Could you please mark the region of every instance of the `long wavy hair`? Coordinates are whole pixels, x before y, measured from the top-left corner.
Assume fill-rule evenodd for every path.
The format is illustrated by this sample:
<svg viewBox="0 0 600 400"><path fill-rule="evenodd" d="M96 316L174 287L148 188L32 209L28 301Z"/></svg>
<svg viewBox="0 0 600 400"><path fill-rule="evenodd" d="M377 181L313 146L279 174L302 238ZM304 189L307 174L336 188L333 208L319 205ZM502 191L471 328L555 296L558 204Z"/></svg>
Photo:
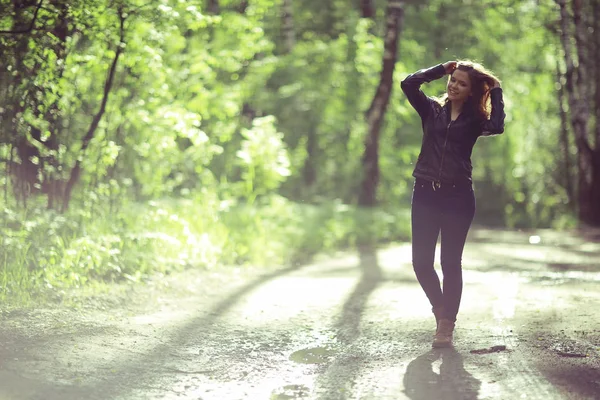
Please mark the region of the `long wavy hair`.
<svg viewBox="0 0 600 400"><path fill-rule="evenodd" d="M462 60L457 62L456 69L464 71L469 75L472 93L465 105L466 109L476 113L481 119L489 119L491 111L490 90L495 81L501 82L495 75L481 64L467 60ZM439 101L443 106L449 102L447 93L439 98ZM451 75L447 78L450 79Z"/></svg>

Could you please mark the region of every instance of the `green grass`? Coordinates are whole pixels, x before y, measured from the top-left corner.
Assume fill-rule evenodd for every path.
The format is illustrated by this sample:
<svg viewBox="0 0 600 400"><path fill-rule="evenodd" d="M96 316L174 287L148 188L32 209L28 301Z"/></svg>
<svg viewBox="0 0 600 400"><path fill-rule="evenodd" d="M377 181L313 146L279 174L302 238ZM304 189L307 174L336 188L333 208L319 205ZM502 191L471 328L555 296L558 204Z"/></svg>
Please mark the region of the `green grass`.
<svg viewBox="0 0 600 400"><path fill-rule="evenodd" d="M154 273L166 273L187 268L213 268L219 266L253 264L267 267L308 261L313 255L351 247L365 243L378 243L409 239L409 210L360 209L335 202L317 205L299 204L277 196L264 198L251 205L220 200L214 195L195 199L168 199L141 204L129 204L116 213L95 209L93 213L79 210L62 215L39 208L21 211L3 208L0 222L3 227L0 237L0 300L11 302L26 302L43 293L59 294L66 289L94 285L95 283L128 280L137 282Z"/></svg>

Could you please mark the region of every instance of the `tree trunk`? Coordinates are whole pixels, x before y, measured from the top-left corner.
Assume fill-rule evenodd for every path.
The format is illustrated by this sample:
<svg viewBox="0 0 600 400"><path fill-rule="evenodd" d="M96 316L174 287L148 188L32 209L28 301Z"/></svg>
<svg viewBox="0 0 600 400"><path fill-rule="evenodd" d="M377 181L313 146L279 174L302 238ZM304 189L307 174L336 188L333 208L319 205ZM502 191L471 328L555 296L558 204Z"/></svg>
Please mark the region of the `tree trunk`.
<svg viewBox="0 0 600 400"><path fill-rule="evenodd" d="M247 9L249 5L249 0L242 0L236 8L237 12L241 14L245 14Z"/></svg>
<svg viewBox="0 0 600 400"><path fill-rule="evenodd" d="M220 8L219 1L217 0L208 0L208 8L207 6L208 12L209 14L218 15L220 12Z"/></svg>
<svg viewBox="0 0 600 400"><path fill-rule="evenodd" d="M57 151L59 147L58 137L62 126L62 115L57 101L55 101L45 114L45 119L50 122L50 137L43 143L52 153L42 159L42 167L43 177L42 190L47 196L47 209L59 208L58 201L60 197L63 182L57 174L59 167L59 163ZM73 33L69 28L69 22L68 15L69 13L68 0L54 0L50 2L58 12L58 16L57 21L52 33L59 40L54 50L59 60L63 60L63 62L57 64L55 74L57 82L63 77L66 63L67 53L67 38ZM52 168L44 168L49 164Z"/></svg>
<svg viewBox="0 0 600 400"><path fill-rule="evenodd" d="M582 0L573 0L573 17L575 28L575 40L578 57L578 106L576 117L576 122L579 126L580 132L579 170L578 188L579 200L579 217L582 222L595 226L600 226L600 196L597 188L600 184L600 163L598 151L591 148L588 136L588 122L590 118L589 95L590 79L592 75L588 69L590 65L589 60L590 51L593 43L588 40L587 27L583 17L584 13Z"/></svg>
<svg viewBox="0 0 600 400"><path fill-rule="evenodd" d="M571 176L571 163L568 121L568 114L565 108L565 88L562 82L562 76L558 62L557 63L557 81L559 88L557 92L558 96L558 103L561 122L560 139L563 156L563 169L564 171L562 179L562 184L566 191L568 200L569 206L574 206L574 195L573 180Z"/></svg>
<svg viewBox="0 0 600 400"><path fill-rule="evenodd" d="M575 41L575 53L577 61L577 67L575 64L570 34L570 20L566 0L557 0L560 10L561 38L564 52L566 67L566 85L571 116L571 122L577 148L578 184L577 192L578 204L578 218L582 223L594 226L600 226L600 148L593 149L590 144L588 132L588 123L590 119L589 92L590 83L589 78L594 76L588 72L590 50L594 44L586 33L587 28L582 18L583 12L583 5L581 0L573 0L573 21Z"/></svg>
<svg viewBox="0 0 600 400"><path fill-rule="evenodd" d="M9 32L16 34L22 34L15 38L12 48L15 75L8 74L9 87L8 116L7 120L11 131L9 135L15 135L9 140L13 143L19 162L11 162L11 174L15 177L13 188L16 199L26 205L27 199L32 192L36 191L39 183L38 174L39 169L38 164L33 162L33 158L39 158L39 152L37 148L31 145L24 129L20 129L17 116L25 111L30 97L28 90L23 83L31 71L26 65L26 60L29 49L29 42L31 35L27 34L31 31L35 19L28 17L26 11L35 4L25 0L13 0L13 27ZM35 18L40 7L36 7ZM9 49L4 49L3 53Z"/></svg>
<svg viewBox="0 0 600 400"><path fill-rule="evenodd" d="M284 43L285 53L290 53L293 49L295 45L296 38L295 37L295 33L293 15L293 5L292 0L283 0L282 7L282 31L284 39Z"/></svg>
<svg viewBox="0 0 600 400"><path fill-rule="evenodd" d="M446 43L448 43L447 31L447 24L436 24L435 30L435 34L433 36L434 48L433 50L435 59L440 59L444 51L447 46ZM437 21L451 21L452 19L448 5L444 2L442 2L439 7L437 14Z"/></svg>
<svg viewBox="0 0 600 400"><path fill-rule="evenodd" d="M592 41L594 48L594 68L592 68L595 74L593 85L595 93L595 105L594 109L596 125L595 136L595 146L596 150L600 149L600 0L593 1L593 22L594 20Z"/></svg>
<svg viewBox="0 0 600 400"><path fill-rule="evenodd" d="M386 12L386 30L384 46L383 63L379 84L371 104L366 114L368 129L362 161L363 173L359 196L359 205L364 206L374 206L376 202L376 192L379 179L379 136L381 127L393 88L393 74L397 57L399 36L402 29L402 22L404 14L404 2L400 0L388 0Z"/></svg>
<svg viewBox="0 0 600 400"><path fill-rule="evenodd" d="M594 81L592 87L594 91L595 138L594 143L594 150L592 156L592 174L589 203L585 208L591 210L591 214L587 222L594 226L600 226L600 68L600 0L594 0L591 12L589 13L593 22L592 34L590 36L590 44L588 47L594 56L590 63L590 70L594 71Z"/></svg>
<svg viewBox="0 0 600 400"><path fill-rule="evenodd" d="M375 17L375 9L373 4L373 0L360 0L361 16L363 18L374 19Z"/></svg>
<svg viewBox="0 0 600 400"><path fill-rule="evenodd" d="M317 175L315 166L316 162L317 142L316 125L310 127L307 137L306 149L307 153L306 158L304 163L303 172L304 184L306 188L311 189L315 183Z"/></svg>
<svg viewBox="0 0 600 400"><path fill-rule="evenodd" d="M122 9L119 9L120 29L119 43L118 43L112 63L109 69L107 79L104 86L103 97L101 103L100 108L94 117L88 130L82 141L82 145L80 151L82 158L90 143L94 137L99 124L104 114L114 79L115 73L119 58L123 51L125 43L124 39L125 31L124 26L126 18L125 14ZM65 212L68 208L71 198L71 193L81 174L81 162L79 157L70 173L70 177L66 184L63 196L62 212Z"/></svg>
<svg viewBox="0 0 600 400"><path fill-rule="evenodd" d="M14 182L15 196L24 202L29 195L41 193L48 193L48 207L52 208L55 189L57 180L55 174L47 171L57 171L56 151L58 147L58 131L61 125L61 112L57 100L49 105L45 104L46 88L34 86L27 78L43 71L52 77L53 82L57 82L62 78L65 65L67 39L70 33L68 0L23 1L15 0L13 4L13 28L9 32L13 33L12 45L5 49L6 62L16 71L15 75L1 76L0 80L5 81L10 89L4 93L8 103L7 112L11 117L6 119L10 127L9 137L15 136L8 141L13 143L20 162L11 165L10 174L15 178ZM41 129L34 124L27 126L18 126L16 115L29 110L48 123L49 137L45 137ZM53 25L45 24L44 29L48 30L51 35L35 29L39 11L43 3L47 7L44 11L56 13L56 18L52 19ZM54 52L57 62L49 66L39 55L39 48L45 48ZM36 48L29 47L31 42L36 42ZM38 25L44 22L38 20ZM36 60L31 66L31 60Z"/></svg>

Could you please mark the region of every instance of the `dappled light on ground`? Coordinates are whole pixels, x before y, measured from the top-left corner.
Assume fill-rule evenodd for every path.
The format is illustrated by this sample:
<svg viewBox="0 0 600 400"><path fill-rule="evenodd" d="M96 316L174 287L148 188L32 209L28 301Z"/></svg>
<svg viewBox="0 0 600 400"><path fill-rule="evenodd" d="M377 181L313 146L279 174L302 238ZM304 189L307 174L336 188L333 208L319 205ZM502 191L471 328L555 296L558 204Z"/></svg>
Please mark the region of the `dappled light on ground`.
<svg viewBox="0 0 600 400"><path fill-rule="evenodd" d="M442 398L451 400L527 398L548 400L585 399L598 388L600 357L596 348L599 342L597 276L600 271L600 253L581 252L577 241L571 237L562 248L545 241L543 232L540 243L530 244L528 233L474 230L464 257L465 289L455 337L455 349L431 351L431 341L435 324L429 306L412 272L409 243L377 249L369 247L289 268L269 270L261 268L214 271L187 271L167 278L159 292L150 286L136 296L146 296L146 300L76 315L68 310L56 310L56 318L70 323L55 324L42 309L36 313L37 329L28 328L29 317L17 314L3 318L0 352L3 358L0 393L16 393L26 385L31 396L44 391L49 399L105 398L126 399L191 399L216 400L245 398L254 399L346 399L363 398L420 400ZM556 256L564 267L556 269L551 256Z"/></svg>

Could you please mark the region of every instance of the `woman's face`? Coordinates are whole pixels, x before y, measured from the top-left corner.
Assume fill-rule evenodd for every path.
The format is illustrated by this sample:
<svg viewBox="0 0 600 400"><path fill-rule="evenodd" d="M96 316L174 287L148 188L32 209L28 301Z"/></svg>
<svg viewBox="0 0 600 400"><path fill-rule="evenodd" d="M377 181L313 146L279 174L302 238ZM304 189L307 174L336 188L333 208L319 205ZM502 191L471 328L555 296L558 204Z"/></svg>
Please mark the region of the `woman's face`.
<svg viewBox="0 0 600 400"><path fill-rule="evenodd" d="M466 101L471 94L471 83L470 78L467 72L459 69L456 69L452 74L449 80L447 85L447 89L448 99L451 101L462 102Z"/></svg>

